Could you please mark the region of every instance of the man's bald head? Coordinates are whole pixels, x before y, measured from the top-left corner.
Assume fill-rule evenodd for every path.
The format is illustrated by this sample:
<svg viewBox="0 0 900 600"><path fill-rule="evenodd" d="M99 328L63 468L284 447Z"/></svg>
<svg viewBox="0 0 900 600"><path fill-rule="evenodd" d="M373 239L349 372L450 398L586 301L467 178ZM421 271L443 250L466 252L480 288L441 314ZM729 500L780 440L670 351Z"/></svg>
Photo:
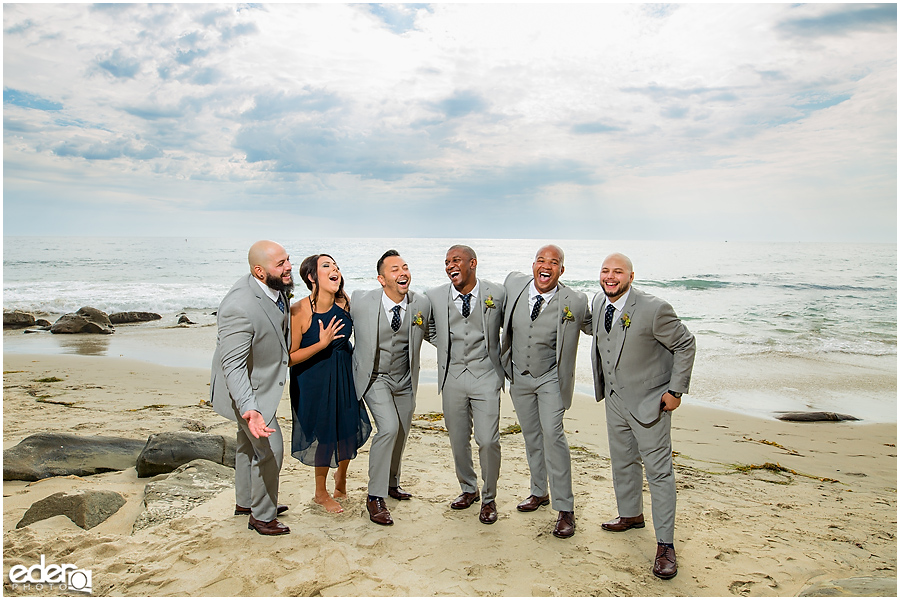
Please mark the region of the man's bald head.
<svg viewBox="0 0 900 600"><path fill-rule="evenodd" d="M291 273L292 268L288 254L280 244L267 240L260 240L252 245L248 253L248 260L252 275L274 290L290 292L293 288L293 281Z"/></svg>

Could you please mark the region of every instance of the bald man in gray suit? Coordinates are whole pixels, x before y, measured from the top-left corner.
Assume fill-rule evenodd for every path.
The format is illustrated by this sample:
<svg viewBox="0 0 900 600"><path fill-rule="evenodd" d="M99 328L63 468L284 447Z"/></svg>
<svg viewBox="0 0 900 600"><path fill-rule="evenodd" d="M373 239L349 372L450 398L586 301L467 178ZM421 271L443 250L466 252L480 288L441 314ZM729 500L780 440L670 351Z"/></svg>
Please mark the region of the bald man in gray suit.
<svg viewBox="0 0 900 600"><path fill-rule="evenodd" d="M565 286L558 280L564 272L564 253L557 245L547 245L538 250L533 263L531 276L517 272L510 273L505 281L506 301L501 359L507 377L510 381L510 393L523 435L531 478L531 495L516 507L521 512L533 511L552 502L552 508L559 512L553 535L560 538L570 538L575 532L574 502L569 449L563 426L564 413L571 405L574 390L575 362L580 332L590 333L591 319L586 295Z"/></svg>
<svg viewBox="0 0 900 600"><path fill-rule="evenodd" d="M680 406L682 394L688 392L695 353L695 340L667 302L631 287L634 276L631 260L619 253L607 256L601 268L600 281L603 293L594 297L592 309L593 327L592 362L596 400L606 399L606 413L613 478L619 517L601 525L604 530L618 532L644 527L642 508L642 463L651 495L653 521L658 542L652 573L662 579L671 579L678 573L674 544L674 528L676 495L671 442L671 412Z"/></svg>
<svg viewBox="0 0 900 600"><path fill-rule="evenodd" d="M271 241L259 241L252 246L248 255L251 273L240 278L222 300L217 313L218 336L212 362L210 392L214 411L238 423L235 471L236 515L249 515L248 527L263 535L280 535L290 533L290 529L275 518L288 508L277 504L280 471L284 452L283 438L275 414L283 394L288 365L290 332L289 295L293 287L290 259L283 247Z"/></svg>

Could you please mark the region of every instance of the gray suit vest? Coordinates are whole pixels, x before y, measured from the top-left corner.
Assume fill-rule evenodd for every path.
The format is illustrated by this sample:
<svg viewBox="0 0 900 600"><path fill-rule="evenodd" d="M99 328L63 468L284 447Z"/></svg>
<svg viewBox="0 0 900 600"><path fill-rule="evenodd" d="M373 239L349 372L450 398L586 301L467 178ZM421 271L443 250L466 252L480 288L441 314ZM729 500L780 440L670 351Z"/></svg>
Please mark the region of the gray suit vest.
<svg viewBox="0 0 900 600"><path fill-rule="evenodd" d="M388 375L397 382L410 375L409 350L409 328L405 325L409 317L405 313L399 330L394 332L390 325L390 321L381 306L379 306L378 327L378 348L375 359L375 373Z"/></svg>
<svg viewBox="0 0 900 600"><path fill-rule="evenodd" d="M616 351L619 346L619 340L624 331L620 319L614 319L609 333L605 333L605 328L601 321L599 330L600 334L597 338L598 367L602 370L605 386L604 394L608 396L612 391L621 389L617 383L615 366L617 361ZM602 322L606 308L605 302L599 314Z"/></svg>
<svg viewBox="0 0 900 600"><path fill-rule="evenodd" d="M495 369L489 358L487 346L484 334L483 317L480 303L473 298L471 304L471 311L468 318L463 318L460 312L452 301L449 307L450 351L449 355L448 370L453 377L458 378L467 368L472 375L479 378Z"/></svg>
<svg viewBox="0 0 900 600"><path fill-rule="evenodd" d="M536 319L532 321L526 289L516 304L511 320L513 340L512 345L512 361L519 370L534 377L540 377L556 366L556 348L557 334L556 311L553 302L557 302L558 292L544 307Z"/></svg>

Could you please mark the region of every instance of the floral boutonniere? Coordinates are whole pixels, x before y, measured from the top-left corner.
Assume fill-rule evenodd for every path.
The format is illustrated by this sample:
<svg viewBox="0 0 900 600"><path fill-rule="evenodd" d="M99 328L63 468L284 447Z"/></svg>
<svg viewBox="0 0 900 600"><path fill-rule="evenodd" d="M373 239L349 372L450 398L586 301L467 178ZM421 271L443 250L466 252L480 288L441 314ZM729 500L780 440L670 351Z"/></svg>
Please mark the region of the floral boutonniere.
<svg viewBox="0 0 900 600"><path fill-rule="evenodd" d="M563 312L562 320L563 322L568 321L575 321L574 316L568 306L565 306Z"/></svg>
<svg viewBox="0 0 900 600"><path fill-rule="evenodd" d="M486 308L491 309L496 308L496 305L491 294L484 300Z"/></svg>
<svg viewBox="0 0 900 600"><path fill-rule="evenodd" d="M627 329L631 324L631 320L628 314L624 313L622 317L620 319L623 329Z"/></svg>
<svg viewBox="0 0 900 600"><path fill-rule="evenodd" d="M421 326L425 323L424 322L423 316L421 311L418 311L413 317L413 321L412 321L415 326Z"/></svg>

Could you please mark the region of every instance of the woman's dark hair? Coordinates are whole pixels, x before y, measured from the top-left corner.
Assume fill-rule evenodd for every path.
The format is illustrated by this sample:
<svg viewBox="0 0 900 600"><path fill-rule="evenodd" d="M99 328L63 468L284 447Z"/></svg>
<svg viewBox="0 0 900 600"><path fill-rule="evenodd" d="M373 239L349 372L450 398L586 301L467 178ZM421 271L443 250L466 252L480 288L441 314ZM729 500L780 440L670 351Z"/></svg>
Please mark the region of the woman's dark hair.
<svg viewBox="0 0 900 600"><path fill-rule="evenodd" d="M336 262L332 256L325 253L307 256L302 262L299 268L299 274L306 286L311 291L310 300L311 306L314 313L319 289L318 280L318 260L322 257L330 258L332 262ZM349 308L349 298L344 291L344 281L342 273L339 288L335 295L336 300L341 298L346 302Z"/></svg>

